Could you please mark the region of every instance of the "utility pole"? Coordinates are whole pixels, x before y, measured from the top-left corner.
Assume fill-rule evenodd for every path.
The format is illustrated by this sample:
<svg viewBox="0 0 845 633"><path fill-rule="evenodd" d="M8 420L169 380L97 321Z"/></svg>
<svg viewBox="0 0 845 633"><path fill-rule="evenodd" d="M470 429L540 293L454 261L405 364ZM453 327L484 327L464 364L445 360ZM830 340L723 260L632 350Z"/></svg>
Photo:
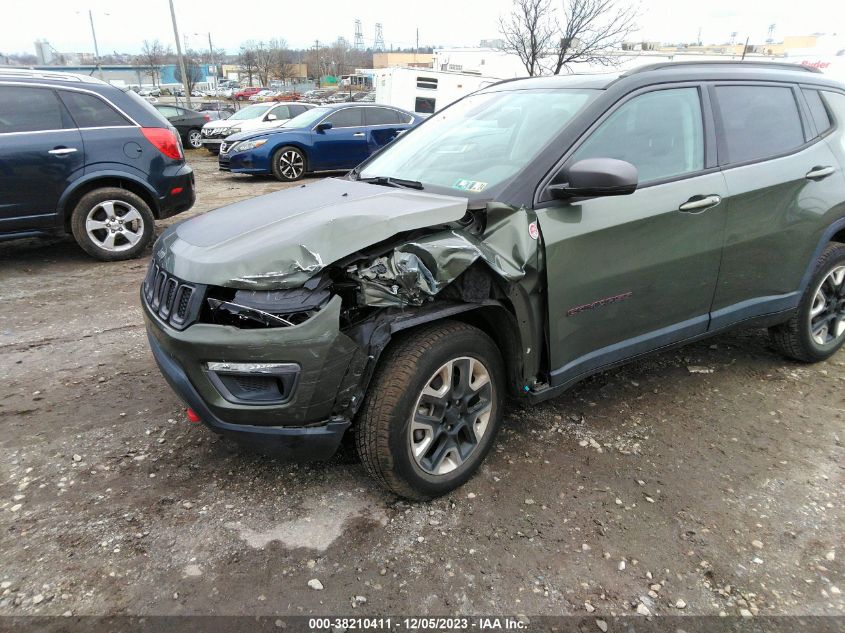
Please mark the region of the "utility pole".
<svg viewBox="0 0 845 633"><path fill-rule="evenodd" d="M208 32L209 54L209 60L214 69L214 88L216 88L219 83L218 80L222 73L222 59L221 62L221 66L219 71L216 64L214 60L214 53L211 36L210 32Z"/></svg>
<svg viewBox="0 0 845 633"><path fill-rule="evenodd" d="M103 73L102 68L100 64L100 59L95 29L92 10L89 9L88 13L89 15L89 20L91 28L93 41L95 52L95 64L98 70L99 78L103 81Z"/></svg>
<svg viewBox="0 0 845 633"><path fill-rule="evenodd" d="M414 55L414 59L415 65L417 62L417 56L419 49L419 29L417 26L416 31L416 45Z"/></svg>
<svg viewBox="0 0 845 633"><path fill-rule="evenodd" d="M321 86L321 79L322 73L320 57L320 48L319 39L315 40L315 45L317 64L316 63L317 69L317 87L320 88Z"/></svg>
<svg viewBox="0 0 845 633"><path fill-rule="evenodd" d="M177 52L182 79L187 108L191 109L190 92L188 88L188 76L186 70L186 65L181 46L177 24L173 2L173 0L169 0L169 3Z"/></svg>

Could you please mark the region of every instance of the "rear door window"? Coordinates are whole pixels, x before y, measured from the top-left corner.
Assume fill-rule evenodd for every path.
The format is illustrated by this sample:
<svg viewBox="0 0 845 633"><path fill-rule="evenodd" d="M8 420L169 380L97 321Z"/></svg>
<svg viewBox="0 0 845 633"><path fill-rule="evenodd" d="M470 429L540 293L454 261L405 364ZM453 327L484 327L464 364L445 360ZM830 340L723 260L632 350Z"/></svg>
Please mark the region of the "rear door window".
<svg viewBox="0 0 845 633"><path fill-rule="evenodd" d="M61 90L60 94L71 115L79 128L126 126L132 125L122 115L100 98L90 94Z"/></svg>
<svg viewBox="0 0 845 633"><path fill-rule="evenodd" d="M805 143L804 133L797 103L792 89L788 87L772 86L736 86L716 86L719 113L722 123L722 141L726 156L720 155L720 162L733 164L769 158L793 151Z"/></svg>
<svg viewBox="0 0 845 633"><path fill-rule="evenodd" d="M375 107L365 108L365 116L367 125L375 126L376 125L396 125L402 123L398 112L392 109Z"/></svg>
<svg viewBox="0 0 845 633"><path fill-rule="evenodd" d="M0 133L23 132L53 130L59 130L65 127L63 119L63 108L54 91L47 88L34 88L15 86L0 86Z"/></svg>
<svg viewBox="0 0 845 633"><path fill-rule="evenodd" d="M803 93L807 101L810 111L812 120L815 124L817 133L820 135L824 134L832 125L831 118L818 90L804 89Z"/></svg>
<svg viewBox="0 0 845 633"><path fill-rule="evenodd" d="M171 118L177 117L181 114L178 109L172 106L156 106L156 108L160 113L166 117Z"/></svg>
<svg viewBox="0 0 845 633"><path fill-rule="evenodd" d="M637 167L640 183L676 177L702 170L704 166L704 139L701 107L698 89L691 87L652 91L635 97L624 103L607 118L573 154L570 163L589 158L612 158L626 161Z"/></svg>
<svg viewBox="0 0 845 633"><path fill-rule="evenodd" d="M288 105L284 105L282 106L278 106L272 109L269 113L276 116L277 120L285 120L291 118Z"/></svg>

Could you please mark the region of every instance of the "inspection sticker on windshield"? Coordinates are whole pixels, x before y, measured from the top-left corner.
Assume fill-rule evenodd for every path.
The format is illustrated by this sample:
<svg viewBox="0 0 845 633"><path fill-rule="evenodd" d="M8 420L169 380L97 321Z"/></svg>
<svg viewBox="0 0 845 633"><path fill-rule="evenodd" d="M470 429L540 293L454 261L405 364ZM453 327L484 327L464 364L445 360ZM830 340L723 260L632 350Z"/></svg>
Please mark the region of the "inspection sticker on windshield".
<svg viewBox="0 0 845 633"><path fill-rule="evenodd" d="M475 181L463 179L459 179L454 183L453 188L465 191L474 192L481 192L486 188L487 184L486 182Z"/></svg>

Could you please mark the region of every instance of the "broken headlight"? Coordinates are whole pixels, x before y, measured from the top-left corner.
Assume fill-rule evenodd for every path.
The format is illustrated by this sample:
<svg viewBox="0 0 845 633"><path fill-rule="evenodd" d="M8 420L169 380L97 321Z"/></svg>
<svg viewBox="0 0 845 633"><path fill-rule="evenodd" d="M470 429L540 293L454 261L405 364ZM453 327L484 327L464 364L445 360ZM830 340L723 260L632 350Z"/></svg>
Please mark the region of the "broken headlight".
<svg viewBox="0 0 845 633"><path fill-rule="evenodd" d="M212 292L207 301L211 322L220 325L231 325L245 329L253 328L286 327L297 325L307 320L331 299L330 280L319 279L311 280L302 288L268 291L237 290L233 293L222 288L218 293Z"/></svg>

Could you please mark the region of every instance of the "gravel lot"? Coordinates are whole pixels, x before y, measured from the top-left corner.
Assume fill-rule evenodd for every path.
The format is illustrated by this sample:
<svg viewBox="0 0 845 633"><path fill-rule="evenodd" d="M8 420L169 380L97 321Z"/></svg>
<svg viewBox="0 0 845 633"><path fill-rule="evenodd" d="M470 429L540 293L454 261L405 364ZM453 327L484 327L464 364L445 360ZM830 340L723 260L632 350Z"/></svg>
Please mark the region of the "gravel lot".
<svg viewBox="0 0 845 633"><path fill-rule="evenodd" d="M843 483L845 479L845 353L814 367L786 362L771 350L764 330L728 334L593 377L560 398L532 409L510 408L498 443L483 469L464 489L429 504L407 504L375 488L349 453L323 464L293 465L250 454L185 421L183 408L157 371L147 346L137 294L149 257L114 265L92 261L69 240L3 242L0 258L0 615L51 614L259 614L494 613L598 617L616 614L845 615ZM272 180L219 174L210 155L193 151L189 158L197 172L198 203L188 216L285 186Z"/></svg>

